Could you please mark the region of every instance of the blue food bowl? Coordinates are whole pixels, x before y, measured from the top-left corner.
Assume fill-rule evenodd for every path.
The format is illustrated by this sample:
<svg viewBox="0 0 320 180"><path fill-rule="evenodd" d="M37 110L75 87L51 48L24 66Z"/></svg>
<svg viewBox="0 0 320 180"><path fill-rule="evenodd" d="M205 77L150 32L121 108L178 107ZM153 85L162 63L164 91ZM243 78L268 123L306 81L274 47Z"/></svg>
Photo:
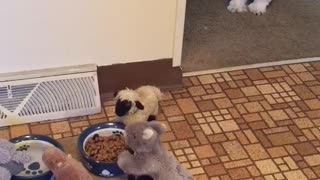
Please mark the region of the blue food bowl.
<svg viewBox="0 0 320 180"><path fill-rule="evenodd" d="M78 140L78 149L80 153L82 162L87 169L94 174L101 177L109 177L120 176L124 174L124 173L119 167L116 162L100 162L95 160L90 157L89 157L85 151L85 145L88 140L94 136L97 135L106 137L114 135L114 134L119 135L124 135L125 133L125 126L123 123L117 122L113 122L115 123L104 123L95 125L88 128L81 133Z"/></svg>
<svg viewBox="0 0 320 180"><path fill-rule="evenodd" d="M55 140L47 136L37 135L25 135L10 140L10 142L14 143L17 147L17 151L23 151L27 153L32 157L32 161L27 164L24 164L24 168L25 168L22 172L17 175L13 176L11 180L48 180L52 178L53 177L53 173L46 167L42 160L42 157L44 150L50 147L55 147L60 149L63 150L63 149L62 145Z"/></svg>

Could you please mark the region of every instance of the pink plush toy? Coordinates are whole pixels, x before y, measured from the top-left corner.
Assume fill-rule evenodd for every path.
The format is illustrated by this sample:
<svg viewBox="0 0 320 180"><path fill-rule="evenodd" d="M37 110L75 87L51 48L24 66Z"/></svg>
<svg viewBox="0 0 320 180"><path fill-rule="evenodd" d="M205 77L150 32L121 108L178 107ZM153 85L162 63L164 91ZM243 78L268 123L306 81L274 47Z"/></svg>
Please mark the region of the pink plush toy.
<svg viewBox="0 0 320 180"><path fill-rule="evenodd" d="M92 176L91 176L81 163L71 157L71 155L67 155L60 150L56 148L48 148L44 153L42 158L47 167L52 171L56 180L93 180Z"/></svg>

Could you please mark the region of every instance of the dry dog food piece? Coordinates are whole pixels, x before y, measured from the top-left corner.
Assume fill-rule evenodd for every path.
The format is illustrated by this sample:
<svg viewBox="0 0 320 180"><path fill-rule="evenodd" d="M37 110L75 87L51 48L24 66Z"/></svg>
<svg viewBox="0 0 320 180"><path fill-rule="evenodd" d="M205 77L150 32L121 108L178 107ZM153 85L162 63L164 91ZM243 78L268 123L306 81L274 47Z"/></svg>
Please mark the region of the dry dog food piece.
<svg viewBox="0 0 320 180"><path fill-rule="evenodd" d="M117 161L118 155L123 151L126 149L125 141L123 136L113 135L108 137L104 137L96 135L94 137L90 138L87 142L85 146L85 150L88 156L92 158L97 161L104 162L113 162Z"/></svg>

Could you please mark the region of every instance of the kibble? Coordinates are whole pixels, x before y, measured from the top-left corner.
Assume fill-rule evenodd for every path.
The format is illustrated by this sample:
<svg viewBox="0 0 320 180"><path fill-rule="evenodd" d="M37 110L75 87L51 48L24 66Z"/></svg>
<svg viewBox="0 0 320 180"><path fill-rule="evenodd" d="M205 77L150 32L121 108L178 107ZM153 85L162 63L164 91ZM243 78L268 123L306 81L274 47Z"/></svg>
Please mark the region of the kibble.
<svg viewBox="0 0 320 180"><path fill-rule="evenodd" d="M126 149L125 141L123 136L115 135L113 135L108 137L96 136L93 137L88 140L85 146L85 150L88 156L97 161L102 162L113 162L117 161L118 155Z"/></svg>

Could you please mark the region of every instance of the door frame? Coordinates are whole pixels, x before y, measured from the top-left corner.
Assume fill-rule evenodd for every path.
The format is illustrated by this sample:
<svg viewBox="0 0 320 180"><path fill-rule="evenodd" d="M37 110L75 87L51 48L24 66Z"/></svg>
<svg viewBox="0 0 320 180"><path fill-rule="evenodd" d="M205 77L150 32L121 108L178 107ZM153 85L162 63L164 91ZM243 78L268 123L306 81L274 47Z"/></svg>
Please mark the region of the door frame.
<svg viewBox="0 0 320 180"><path fill-rule="evenodd" d="M187 0L177 0L177 4L176 9L177 7L176 14L175 30L174 39L173 60L173 67L181 66L182 60L182 52L183 46L184 30L185 20L186 10L186 6Z"/></svg>

